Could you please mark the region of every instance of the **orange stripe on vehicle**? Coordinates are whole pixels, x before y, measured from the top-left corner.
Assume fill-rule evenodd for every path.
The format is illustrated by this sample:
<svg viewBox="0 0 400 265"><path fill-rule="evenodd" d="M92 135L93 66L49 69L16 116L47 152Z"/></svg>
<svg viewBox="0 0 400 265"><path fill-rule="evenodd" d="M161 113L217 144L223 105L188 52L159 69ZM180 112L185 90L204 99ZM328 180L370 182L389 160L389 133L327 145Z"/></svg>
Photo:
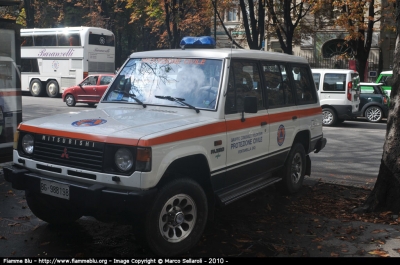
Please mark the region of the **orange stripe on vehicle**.
<svg viewBox="0 0 400 265"><path fill-rule="evenodd" d="M11 96L21 96L22 94L22 92L20 91L1 91L0 94L0 96L4 97Z"/></svg>
<svg viewBox="0 0 400 265"><path fill-rule="evenodd" d="M43 128L22 124L20 124L18 128L20 130L35 133L54 136L60 137L71 138L90 141L99 142L128 145L135 146L137 145L138 139L134 139L120 138L100 135L96 135L81 133L70 132L58 130Z"/></svg>
<svg viewBox="0 0 400 265"><path fill-rule="evenodd" d="M75 138L84 140L102 142L116 144L147 146L151 146L164 144L191 139L199 137L204 137L212 135L259 126L261 127L261 122L274 123L292 119L293 116L300 118L308 116L321 114L321 108L299 110L276 114L267 114L264 116L260 116L248 118L243 123L238 117L238 119L225 122L219 122L172 133L167 135L146 139L134 139L120 138L108 136L96 135L81 133L68 132L64 131L37 127L23 124L20 124L19 129L25 131L42 134L68 138Z"/></svg>
<svg viewBox="0 0 400 265"><path fill-rule="evenodd" d="M149 139L140 139L138 146L151 146L155 145L162 144L196 138L197 137L203 137L220 133L226 133L226 127L225 122L219 122L217 123L211 124L190 129L169 134L169 135L162 136Z"/></svg>

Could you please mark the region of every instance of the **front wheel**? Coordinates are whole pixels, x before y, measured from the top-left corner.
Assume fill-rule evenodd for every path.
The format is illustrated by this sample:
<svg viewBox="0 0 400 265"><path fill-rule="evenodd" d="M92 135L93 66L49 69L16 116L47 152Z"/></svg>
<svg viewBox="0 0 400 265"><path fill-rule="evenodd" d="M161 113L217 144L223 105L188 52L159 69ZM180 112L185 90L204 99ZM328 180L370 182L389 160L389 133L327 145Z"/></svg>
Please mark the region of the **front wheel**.
<svg viewBox="0 0 400 265"><path fill-rule="evenodd" d="M70 107L72 107L76 105L76 102L73 95L69 94L65 97L65 99L66 105Z"/></svg>
<svg viewBox="0 0 400 265"><path fill-rule="evenodd" d="M153 204L149 209L145 222L144 237L150 249L158 256L174 256L186 252L196 244L200 239L205 227L208 215L207 198L201 186L193 180L187 179L176 179L161 188Z"/></svg>
<svg viewBox="0 0 400 265"><path fill-rule="evenodd" d="M284 167L281 172L282 176L282 181L279 183L281 191L286 194L292 194L298 192L302 187L305 174L306 166L306 156L304 148L302 144L296 143L292 148L286 161Z"/></svg>
<svg viewBox="0 0 400 265"><path fill-rule="evenodd" d="M38 193L31 192L27 190L25 193L26 200L29 207L33 214L42 220L50 224L60 225L61 224L69 224L79 219L82 215L77 208L69 203L69 202L59 198L52 197Z"/></svg>
<svg viewBox="0 0 400 265"><path fill-rule="evenodd" d="M48 82L46 88L47 95L52 98L55 98L59 96L59 86L57 82L57 81L52 80Z"/></svg>
<svg viewBox="0 0 400 265"><path fill-rule="evenodd" d="M332 126L336 125L337 121L337 117L335 112L331 109L329 108L324 108L322 111L323 118L322 122L324 126Z"/></svg>
<svg viewBox="0 0 400 265"><path fill-rule="evenodd" d="M365 116L368 121L373 123L377 123L381 121L382 119L383 113L381 109L379 107L375 106L371 106L367 108L365 112Z"/></svg>

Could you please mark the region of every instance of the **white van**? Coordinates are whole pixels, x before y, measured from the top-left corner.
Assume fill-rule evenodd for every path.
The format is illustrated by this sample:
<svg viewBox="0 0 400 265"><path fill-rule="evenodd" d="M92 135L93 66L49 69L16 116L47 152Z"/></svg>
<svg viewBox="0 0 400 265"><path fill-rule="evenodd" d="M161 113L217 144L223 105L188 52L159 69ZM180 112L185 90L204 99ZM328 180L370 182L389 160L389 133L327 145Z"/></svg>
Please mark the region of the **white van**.
<svg viewBox="0 0 400 265"><path fill-rule="evenodd" d="M323 113L323 126L333 126L346 120L356 117L359 113L360 98L359 97L360 91L358 87L360 80L358 72L350 69L312 69L313 77L318 93Z"/></svg>

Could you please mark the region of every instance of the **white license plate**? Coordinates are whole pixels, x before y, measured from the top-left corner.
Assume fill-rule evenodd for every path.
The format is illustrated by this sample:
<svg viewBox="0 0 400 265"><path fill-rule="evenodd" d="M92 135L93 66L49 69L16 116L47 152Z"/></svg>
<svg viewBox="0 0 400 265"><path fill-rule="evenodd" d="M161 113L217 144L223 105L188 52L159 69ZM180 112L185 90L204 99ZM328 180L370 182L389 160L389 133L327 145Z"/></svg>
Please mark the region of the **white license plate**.
<svg viewBox="0 0 400 265"><path fill-rule="evenodd" d="M59 183L41 179L40 184L40 189L41 193L61 198L69 200L70 196L70 189L69 185Z"/></svg>

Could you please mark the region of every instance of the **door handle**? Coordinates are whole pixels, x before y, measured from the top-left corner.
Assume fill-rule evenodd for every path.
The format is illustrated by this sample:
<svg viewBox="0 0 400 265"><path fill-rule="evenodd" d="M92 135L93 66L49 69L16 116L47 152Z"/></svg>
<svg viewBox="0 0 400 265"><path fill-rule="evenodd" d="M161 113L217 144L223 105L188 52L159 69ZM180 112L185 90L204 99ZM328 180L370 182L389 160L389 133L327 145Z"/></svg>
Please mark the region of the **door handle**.
<svg viewBox="0 0 400 265"><path fill-rule="evenodd" d="M263 126L267 125L267 122L263 121L262 123L261 121L261 126Z"/></svg>
<svg viewBox="0 0 400 265"><path fill-rule="evenodd" d="M297 120L297 116L293 116L292 119L293 120Z"/></svg>

